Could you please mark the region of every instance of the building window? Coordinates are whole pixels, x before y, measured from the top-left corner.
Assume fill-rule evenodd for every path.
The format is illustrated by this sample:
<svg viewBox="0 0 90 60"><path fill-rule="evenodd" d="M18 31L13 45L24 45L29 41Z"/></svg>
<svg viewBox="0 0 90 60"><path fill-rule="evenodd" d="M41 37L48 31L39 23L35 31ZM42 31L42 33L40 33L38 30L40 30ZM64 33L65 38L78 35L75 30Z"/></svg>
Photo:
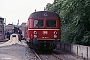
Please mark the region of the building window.
<svg viewBox="0 0 90 60"><path fill-rule="evenodd" d="M2 35L2 31L0 31L0 35Z"/></svg>
<svg viewBox="0 0 90 60"><path fill-rule="evenodd" d="M0 21L0 24L2 24L2 21Z"/></svg>

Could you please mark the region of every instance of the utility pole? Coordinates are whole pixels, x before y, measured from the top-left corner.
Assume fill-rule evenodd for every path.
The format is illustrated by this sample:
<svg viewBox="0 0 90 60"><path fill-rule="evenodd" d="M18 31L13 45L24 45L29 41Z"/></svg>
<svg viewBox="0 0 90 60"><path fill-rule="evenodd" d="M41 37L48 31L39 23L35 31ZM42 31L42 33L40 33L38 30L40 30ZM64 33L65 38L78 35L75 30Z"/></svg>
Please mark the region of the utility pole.
<svg viewBox="0 0 90 60"><path fill-rule="evenodd" d="M18 21L17 26L19 26L19 18Z"/></svg>

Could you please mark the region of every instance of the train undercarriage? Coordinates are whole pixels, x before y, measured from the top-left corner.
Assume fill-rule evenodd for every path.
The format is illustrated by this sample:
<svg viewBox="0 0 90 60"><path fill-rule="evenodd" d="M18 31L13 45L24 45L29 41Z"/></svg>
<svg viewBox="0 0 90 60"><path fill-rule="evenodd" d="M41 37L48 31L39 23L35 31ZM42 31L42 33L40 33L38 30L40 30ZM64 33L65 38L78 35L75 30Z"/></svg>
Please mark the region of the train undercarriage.
<svg viewBox="0 0 90 60"><path fill-rule="evenodd" d="M57 46L58 41L54 40L35 40L31 39L31 41L30 39L28 43L27 41L28 46L32 49L39 50L52 50L56 48Z"/></svg>

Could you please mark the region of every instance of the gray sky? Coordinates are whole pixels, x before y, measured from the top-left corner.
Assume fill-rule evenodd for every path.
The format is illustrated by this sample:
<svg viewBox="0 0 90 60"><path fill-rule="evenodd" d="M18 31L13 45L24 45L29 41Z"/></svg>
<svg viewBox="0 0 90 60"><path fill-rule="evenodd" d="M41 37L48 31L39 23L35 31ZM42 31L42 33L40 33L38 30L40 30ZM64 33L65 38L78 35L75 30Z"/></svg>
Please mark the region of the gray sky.
<svg viewBox="0 0 90 60"><path fill-rule="evenodd" d="M43 11L45 6L46 6L47 3L53 3L54 0L0 0L0 16L4 18L6 18L6 24L12 23L13 21L13 24L17 24L19 18L20 24L23 22L27 22L28 18L31 13L35 11L35 9L38 11Z"/></svg>

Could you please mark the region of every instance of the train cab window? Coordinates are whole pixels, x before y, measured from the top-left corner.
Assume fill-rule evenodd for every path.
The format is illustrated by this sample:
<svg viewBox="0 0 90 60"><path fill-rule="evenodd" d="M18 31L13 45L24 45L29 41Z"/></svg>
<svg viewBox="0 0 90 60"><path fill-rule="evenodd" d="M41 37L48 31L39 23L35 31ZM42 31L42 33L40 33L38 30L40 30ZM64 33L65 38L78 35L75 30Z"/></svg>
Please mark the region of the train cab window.
<svg viewBox="0 0 90 60"><path fill-rule="evenodd" d="M46 20L46 26L49 27L56 27L56 20Z"/></svg>
<svg viewBox="0 0 90 60"><path fill-rule="evenodd" d="M43 27L44 25L44 20L34 20L34 27Z"/></svg>

